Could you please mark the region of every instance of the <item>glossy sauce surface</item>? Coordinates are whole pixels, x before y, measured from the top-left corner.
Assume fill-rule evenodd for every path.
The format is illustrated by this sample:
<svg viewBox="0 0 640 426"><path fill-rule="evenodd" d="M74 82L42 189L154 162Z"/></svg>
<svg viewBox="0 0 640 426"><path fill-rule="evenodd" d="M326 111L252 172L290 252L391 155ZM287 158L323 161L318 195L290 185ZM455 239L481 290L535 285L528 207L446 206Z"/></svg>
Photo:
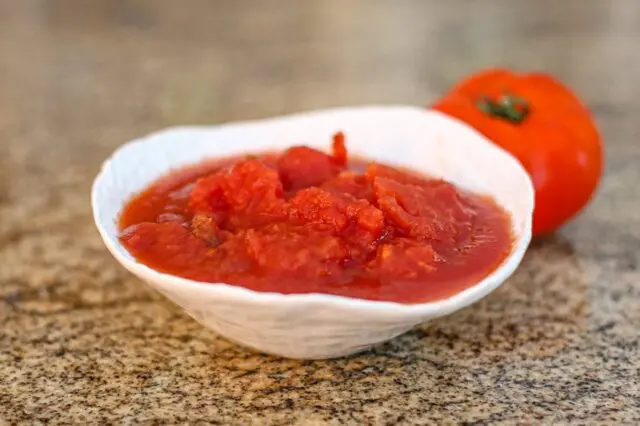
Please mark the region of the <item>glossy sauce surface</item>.
<svg viewBox="0 0 640 426"><path fill-rule="evenodd" d="M121 242L137 260L159 271L199 281L228 283L255 290L284 293L325 293L372 300L418 303L443 299L463 290L492 272L508 255L512 245L510 216L491 199L459 190L452 184L381 164L348 160L343 134L335 135L332 155L301 146L280 153L208 161L168 173L127 204L120 218Z"/></svg>

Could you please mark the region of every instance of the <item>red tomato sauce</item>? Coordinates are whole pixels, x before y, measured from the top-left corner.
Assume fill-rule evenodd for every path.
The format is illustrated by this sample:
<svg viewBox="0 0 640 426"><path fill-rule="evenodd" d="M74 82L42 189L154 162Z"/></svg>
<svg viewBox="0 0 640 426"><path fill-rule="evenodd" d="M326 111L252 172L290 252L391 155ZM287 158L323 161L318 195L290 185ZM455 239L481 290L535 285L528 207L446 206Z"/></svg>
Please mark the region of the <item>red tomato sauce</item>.
<svg viewBox="0 0 640 426"><path fill-rule="evenodd" d="M283 153L212 160L171 172L128 202L120 218L120 241L137 260L159 271L198 281L227 283L258 291L285 293L324 293L371 300L417 303L440 300L463 290L494 271L509 254L512 244L510 216L491 199L459 190L452 184L381 164L348 160L342 133L335 135L332 155L303 146L293 147Z"/></svg>

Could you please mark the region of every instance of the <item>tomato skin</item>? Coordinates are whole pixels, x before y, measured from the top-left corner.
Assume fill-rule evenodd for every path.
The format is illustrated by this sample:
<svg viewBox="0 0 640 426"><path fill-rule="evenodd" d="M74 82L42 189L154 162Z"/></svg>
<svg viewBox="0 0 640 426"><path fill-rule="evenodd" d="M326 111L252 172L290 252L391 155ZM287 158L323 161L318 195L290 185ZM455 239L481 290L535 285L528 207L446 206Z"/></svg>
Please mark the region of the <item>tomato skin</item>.
<svg viewBox="0 0 640 426"><path fill-rule="evenodd" d="M464 121L518 159L531 176L536 191L533 221L533 236L551 233L572 218L586 206L592 198L600 180L603 166L603 150L601 139L591 114L578 98L565 86L548 74L540 73L518 74L508 70L494 69L480 72L466 78L433 105L434 109ZM523 101L524 107L518 107L510 111L516 115L500 115L502 103L507 97ZM481 107L485 99L493 100L495 112ZM518 108L522 111L526 108L526 114L518 115Z"/></svg>

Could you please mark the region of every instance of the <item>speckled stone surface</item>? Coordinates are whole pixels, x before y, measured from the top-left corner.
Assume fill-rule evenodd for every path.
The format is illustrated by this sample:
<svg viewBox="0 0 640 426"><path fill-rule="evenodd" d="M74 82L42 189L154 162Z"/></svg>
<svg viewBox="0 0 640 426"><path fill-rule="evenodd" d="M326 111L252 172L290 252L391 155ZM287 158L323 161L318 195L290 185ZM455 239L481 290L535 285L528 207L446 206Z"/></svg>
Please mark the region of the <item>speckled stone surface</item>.
<svg viewBox="0 0 640 426"><path fill-rule="evenodd" d="M82 1L0 0L0 424L453 424L640 424L640 184L640 55L640 4L635 0L595 1L374 1L272 2ZM89 188L102 160L120 144L133 137L173 124L222 122L346 104L383 103L427 104L460 76L492 63L549 70L574 87L592 107L607 142L607 171L597 200L583 215L551 239L534 244L514 278L483 301L449 317L430 323L371 351L347 359L317 362L291 361L255 354L215 336L119 267L103 247L90 217Z"/></svg>

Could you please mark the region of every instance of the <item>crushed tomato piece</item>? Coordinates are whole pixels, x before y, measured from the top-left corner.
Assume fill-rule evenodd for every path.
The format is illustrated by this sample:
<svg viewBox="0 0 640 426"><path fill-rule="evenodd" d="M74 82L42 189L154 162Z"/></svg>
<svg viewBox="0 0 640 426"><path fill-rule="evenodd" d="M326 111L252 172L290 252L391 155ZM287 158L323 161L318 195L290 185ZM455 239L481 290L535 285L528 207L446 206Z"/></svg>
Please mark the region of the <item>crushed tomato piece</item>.
<svg viewBox="0 0 640 426"><path fill-rule="evenodd" d="M331 156L311 148L302 146L289 148L277 162L277 169L285 189L289 191L294 191L318 185L330 178L338 174L340 169L334 162Z"/></svg>
<svg viewBox="0 0 640 426"><path fill-rule="evenodd" d="M348 160L348 154L346 148L345 141L345 137L343 132L339 132L334 135L332 147L333 151L334 162L338 165L342 167L347 166Z"/></svg>
<svg viewBox="0 0 640 426"><path fill-rule="evenodd" d="M121 242L139 261L160 271L200 281L229 283L260 291L288 293L326 293L376 300L386 300L404 303L418 303L445 298L462 290L488 274L505 259L511 248L511 224L508 214L490 199L465 192L442 180L429 178L383 164L349 160L343 134L334 135L332 156L305 146L292 147L281 154L271 153L205 162L170 174L133 199L125 208L120 220Z"/></svg>

